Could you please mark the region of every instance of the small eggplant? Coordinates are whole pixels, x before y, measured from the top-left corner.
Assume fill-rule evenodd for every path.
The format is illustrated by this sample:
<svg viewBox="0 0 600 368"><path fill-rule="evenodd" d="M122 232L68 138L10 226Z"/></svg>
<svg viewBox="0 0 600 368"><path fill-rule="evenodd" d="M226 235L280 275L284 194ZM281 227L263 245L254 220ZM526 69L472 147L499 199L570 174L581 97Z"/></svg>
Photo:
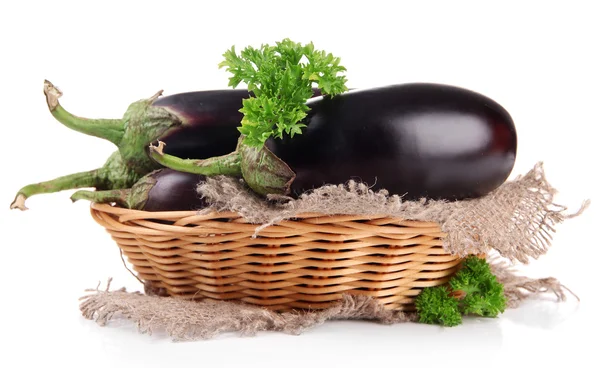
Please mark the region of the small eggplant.
<svg viewBox="0 0 600 368"><path fill-rule="evenodd" d="M504 108L490 98L466 89L439 84L404 84L378 88L350 91L331 98L316 98L308 102L310 110L303 122L306 126L301 135L268 140L264 147L255 149L244 144L243 138L239 140L237 150L224 156L201 160L183 160L161 152L161 146L153 147L151 156L162 165L176 170L208 175L219 174L240 175L253 190L262 195L275 194L296 196L325 184L342 184L352 179L370 185L373 190L384 189L407 200L424 198L454 200L480 197L500 186L508 177L515 163L517 144L517 134L512 118Z"/></svg>
<svg viewBox="0 0 600 368"><path fill-rule="evenodd" d="M198 184L205 180L205 176L180 172L174 170L163 168L154 171L144 176L129 189L118 189L94 192L88 191L78 191L70 198L74 201L84 199L100 203L106 203L113 202L124 208L156 212L157 211L193 211L207 207L205 200L201 198L197 191Z"/></svg>

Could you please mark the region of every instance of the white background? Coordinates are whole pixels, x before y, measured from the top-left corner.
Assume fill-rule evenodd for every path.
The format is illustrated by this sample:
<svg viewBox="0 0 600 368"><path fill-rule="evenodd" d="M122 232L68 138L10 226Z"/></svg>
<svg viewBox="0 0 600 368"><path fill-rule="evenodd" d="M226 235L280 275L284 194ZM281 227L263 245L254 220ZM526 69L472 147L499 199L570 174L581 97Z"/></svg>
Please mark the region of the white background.
<svg viewBox="0 0 600 368"><path fill-rule="evenodd" d="M366 367L419 366L515 366L567 363L583 367L598 366L597 345L599 297L598 286L599 256L597 194L600 59L598 55L600 24L593 1L440 2L326 1L265 2L250 0L239 2L124 2L10 2L0 7L2 156L4 166L0 183L1 215L0 316L0 367L62 366L66 367L185 366L327 366ZM422 81L454 84L481 92L495 99L511 112L519 133L519 153L512 177L530 170L537 161L544 161L548 178L560 192L556 200L574 210L588 197L593 203L584 216L559 225L551 252L525 268L528 276L556 276L582 298L556 305L551 299L533 301L494 320L468 319L463 326L450 329L412 324L386 326L365 322L331 322L298 336L267 332L248 339L230 333L209 342L173 343L164 335L140 335L129 322L115 322L104 328L79 316L78 299L85 290L114 276L113 286L139 290L139 284L122 266L117 247L89 215L89 203L68 201L72 191L30 198L27 212L7 210L20 186L62 175L99 167L113 150L112 144L73 132L57 123L48 112L42 92L43 79L49 79L63 90L62 105L73 113L89 117L120 117L130 103L164 89L166 94L227 87L227 73L217 68L223 52L234 44L240 47L276 41L286 37L303 42L314 41L316 46L342 57L351 87L372 87L386 84Z"/></svg>

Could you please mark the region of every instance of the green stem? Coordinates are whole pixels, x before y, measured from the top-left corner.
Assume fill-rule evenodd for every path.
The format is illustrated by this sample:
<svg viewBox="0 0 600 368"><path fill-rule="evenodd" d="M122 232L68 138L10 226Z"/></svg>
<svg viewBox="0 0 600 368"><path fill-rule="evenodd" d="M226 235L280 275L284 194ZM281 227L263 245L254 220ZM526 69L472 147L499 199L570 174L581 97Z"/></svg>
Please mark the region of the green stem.
<svg viewBox="0 0 600 368"><path fill-rule="evenodd" d="M52 193L64 190L97 186L101 180L99 173L100 169L77 173L64 176L52 180L28 185L20 189L10 207L12 209L18 208L22 210L28 209L25 205L25 200L33 195L40 194Z"/></svg>
<svg viewBox="0 0 600 368"><path fill-rule="evenodd" d="M44 90L49 110L56 119L64 125L73 130L89 135L105 139L113 143L118 146L120 143L124 134L125 126L123 119L90 119L78 117L68 112L59 104L58 99L63 93L48 81L44 82Z"/></svg>
<svg viewBox="0 0 600 368"><path fill-rule="evenodd" d="M219 156L201 160L197 159L183 159L167 154L162 153L162 142L160 142L158 147L150 146L150 156L157 162L163 166L177 171L209 176L219 175L242 176L241 165L241 158L237 150L231 153L223 156Z"/></svg>
<svg viewBox="0 0 600 368"><path fill-rule="evenodd" d="M80 200L87 200L91 202L100 203L108 203L113 202L117 203L120 207L130 208L129 197L131 190L129 189L117 189L113 190L93 191L84 190L77 191L70 197L73 202Z"/></svg>

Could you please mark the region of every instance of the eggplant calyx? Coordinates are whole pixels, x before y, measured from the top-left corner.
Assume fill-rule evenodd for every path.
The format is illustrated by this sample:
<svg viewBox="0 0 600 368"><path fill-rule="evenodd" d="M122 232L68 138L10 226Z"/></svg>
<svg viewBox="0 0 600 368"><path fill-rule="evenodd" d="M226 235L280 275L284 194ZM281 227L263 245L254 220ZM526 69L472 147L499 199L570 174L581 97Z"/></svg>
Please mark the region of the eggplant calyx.
<svg viewBox="0 0 600 368"><path fill-rule="evenodd" d="M10 206L10 209L18 209L22 211L28 210L28 207L25 206L25 202L27 197L23 194L19 192Z"/></svg>
<svg viewBox="0 0 600 368"><path fill-rule="evenodd" d="M241 136L236 150L229 154L200 160L182 159L162 152L165 146L164 142L159 141L157 146L150 145L149 154L155 161L163 166L177 171L210 176L218 175L241 176L249 187L256 193L263 196L272 195L286 195L290 193L290 187L296 176L294 172L286 163L269 150L266 146L258 147L250 145L245 141L245 137Z"/></svg>
<svg viewBox="0 0 600 368"><path fill-rule="evenodd" d="M140 179L140 180L133 185L127 194L127 208L132 209L142 210L145 206L149 199L151 190L156 186L157 180L153 175L156 171L153 171Z"/></svg>
<svg viewBox="0 0 600 368"><path fill-rule="evenodd" d="M295 180L296 176L295 172L282 160L278 157L265 146L258 147L247 144L244 140L240 140L237 150L240 152L243 177L248 186L256 193L263 196L272 195L287 196L290 192L291 184Z"/></svg>
<svg viewBox="0 0 600 368"><path fill-rule="evenodd" d="M124 161L141 170L140 173L144 174L158 168L153 160L148 157L146 148L162 136L168 131L182 125L183 123L180 118L161 106L153 106L154 101L162 94L162 89L150 98L137 101L131 104L128 108L123 117L125 124L124 134L118 147Z"/></svg>

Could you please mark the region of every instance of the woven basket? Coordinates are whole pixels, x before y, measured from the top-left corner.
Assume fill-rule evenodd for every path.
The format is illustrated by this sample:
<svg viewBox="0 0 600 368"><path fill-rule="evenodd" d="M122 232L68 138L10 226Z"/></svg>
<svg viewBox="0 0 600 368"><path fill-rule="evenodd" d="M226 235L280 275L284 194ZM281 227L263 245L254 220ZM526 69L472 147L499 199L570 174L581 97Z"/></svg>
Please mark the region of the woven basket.
<svg viewBox="0 0 600 368"><path fill-rule="evenodd" d="M461 261L458 257L447 254L441 245L444 234L436 223L409 221L391 217L341 216L325 216L321 214L305 214L269 227L261 231L258 237L253 237L257 225L248 223L236 213L215 213L208 215L199 215L194 211L176 212L149 212L124 209L105 204L94 204L90 207L93 218L109 232L133 267L139 278L173 297L192 299L210 298L220 300L237 300L278 310L326 308L341 298L343 294L360 294L374 297L388 309L412 310L414 297L424 288L443 284L455 273Z"/></svg>

